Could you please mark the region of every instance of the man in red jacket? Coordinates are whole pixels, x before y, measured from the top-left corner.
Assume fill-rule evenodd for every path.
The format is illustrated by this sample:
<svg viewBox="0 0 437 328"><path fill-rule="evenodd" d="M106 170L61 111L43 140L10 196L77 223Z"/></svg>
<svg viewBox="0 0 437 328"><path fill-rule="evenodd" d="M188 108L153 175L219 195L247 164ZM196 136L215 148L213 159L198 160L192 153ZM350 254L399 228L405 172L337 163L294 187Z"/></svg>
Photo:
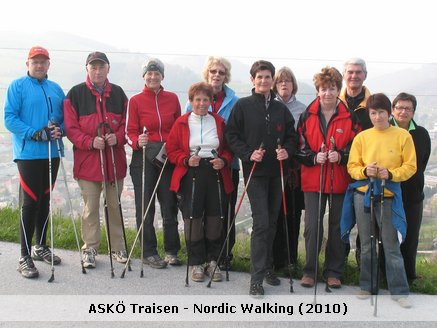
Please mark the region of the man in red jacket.
<svg viewBox="0 0 437 328"><path fill-rule="evenodd" d="M102 190L102 182L106 181L106 201L108 209L109 234L112 251L111 256L119 262L124 263L128 260L123 241L122 224L118 204L119 195L116 194L115 177L117 180L119 193L121 193L124 178L127 170L125 148L124 150L125 138L124 131L127 106L127 98L122 88L109 82L107 78L110 68L109 60L105 54L100 52L93 52L87 57L86 64L87 77L86 81L75 86L69 91L64 103L64 121L68 139L73 143L74 161L74 178L78 181L84 202L81 230L82 230L84 267L95 268L95 258L100 242L100 217L99 213L100 197ZM116 173L114 175L114 164L112 158L111 147L113 151Z"/></svg>

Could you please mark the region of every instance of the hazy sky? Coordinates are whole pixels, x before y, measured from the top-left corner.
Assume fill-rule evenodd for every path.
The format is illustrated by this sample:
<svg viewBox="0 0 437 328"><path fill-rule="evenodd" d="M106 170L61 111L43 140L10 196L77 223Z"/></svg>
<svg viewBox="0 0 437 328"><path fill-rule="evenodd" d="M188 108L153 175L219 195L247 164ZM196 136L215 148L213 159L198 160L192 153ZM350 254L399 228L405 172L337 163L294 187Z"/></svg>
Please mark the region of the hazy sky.
<svg viewBox="0 0 437 328"><path fill-rule="evenodd" d="M0 30L21 31L64 31L102 41L134 51L142 51L150 53L175 53L208 55L243 56L277 58L325 59L340 60L353 56L362 57L369 61L422 62L437 62L435 14L432 1L418 0L369 0L365 1L343 0L322 1L302 0L222 0L218 1L192 0L151 1L147 0L101 1L84 0L66 1L48 1L10 0L2 2L1 9Z"/></svg>

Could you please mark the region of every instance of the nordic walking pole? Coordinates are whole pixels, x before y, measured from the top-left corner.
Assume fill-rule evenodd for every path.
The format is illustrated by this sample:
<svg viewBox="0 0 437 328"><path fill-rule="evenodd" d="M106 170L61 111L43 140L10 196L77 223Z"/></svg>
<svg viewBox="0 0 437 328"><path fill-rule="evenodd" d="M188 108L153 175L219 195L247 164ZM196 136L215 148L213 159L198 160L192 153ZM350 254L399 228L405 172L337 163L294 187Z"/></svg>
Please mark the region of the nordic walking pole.
<svg viewBox="0 0 437 328"><path fill-rule="evenodd" d="M144 220L145 206L144 202L145 194L145 172L146 150L146 145L143 145L142 148L142 194L141 198L142 206L142 217ZM140 277L142 278L144 275L144 264L143 260L144 256L144 226L142 223L141 228L141 264ZM143 134L147 134L147 130L145 126L143 128Z"/></svg>
<svg viewBox="0 0 437 328"><path fill-rule="evenodd" d="M164 163L162 167L153 191L147 207L143 216L141 225L138 229L138 231L134 240L133 245L129 254L128 259L124 268L121 275L121 278L124 278L126 270L130 261L136 243L139 237L142 232L144 223L149 210L151 205L157 191L158 186L165 168L168 161L168 157L167 159L166 157Z"/></svg>
<svg viewBox="0 0 437 328"><path fill-rule="evenodd" d="M315 267L315 278L314 299L314 304L317 304L316 298L317 294L318 266L319 249L320 241L320 229L321 221L323 218L321 214L323 187L323 175L324 165L323 162L320 166L319 188L318 210L317 234L316 246ZM325 148L325 144L323 141L320 148L320 152L324 152Z"/></svg>
<svg viewBox="0 0 437 328"><path fill-rule="evenodd" d="M63 151L60 144L59 139L56 139L57 145L58 153L60 160L61 169L63 173L63 177L69 205L70 215L73 225L74 232L77 246L79 254L81 266L82 268L82 273L85 274L87 273L85 269L80 247L76 225L74 219L72 201L67 182L67 177L65 168L64 163L62 157L62 151Z"/></svg>
<svg viewBox="0 0 437 328"><path fill-rule="evenodd" d="M111 271L111 278L114 278L114 270L112 258L112 249L110 235L109 221L109 217L107 201L107 193L106 178L104 164L103 150L99 148L100 159L102 178L103 189L104 207L104 215L106 227L106 233L110 263ZM102 138L102 123L99 123L98 126L97 131L98 137Z"/></svg>
<svg viewBox="0 0 437 328"><path fill-rule="evenodd" d="M229 238L227 238L226 241L226 252L225 263L226 281L229 281L229 277L230 259L230 245ZM229 196L228 202L227 217L227 227L226 231L232 229L230 225L232 213L231 203L232 201L232 195L234 191L232 191ZM231 173L231 179L233 179L233 175L232 164L230 169Z"/></svg>
<svg viewBox="0 0 437 328"><path fill-rule="evenodd" d="M194 208L195 185L196 179L196 168L194 168L192 183L191 198L189 224L189 233L188 237L189 241L189 246L188 248L188 244L186 239L187 253L187 263L186 270L185 287L189 287L189 281L188 277L189 273L189 262L191 255L191 242L192 228L192 224ZM199 152L200 152L201 148L200 146L197 146L193 156L198 156Z"/></svg>
<svg viewBox="0 0 437 328"><path fill-rule="evenodd" d="M333 191L334 171L334 163L330 162L330 183L329 202L329 212L328 216L329 216L328 220L328 224L331 222L332 214ZM331 136L330 139L330 150L331 152L335 151L335 141L333 136ZM329 289L328 281L326 281L325 290L325 292L330 293L332 292L330 288Z"/></svg>
<svg viewBox="0 0 437 328"><path fill-rule="evenodd" d="M117 196L119 210L124 243L125 249L128 254L129 252L127 242L126 234L125 230L124 221L121 203L120 196L121 198L121 193L119 193L118 179L117 176L116 166L113 147L115 146L110 146L111 159L112 161L114 176L114 183ZM108 123L104 123L107 128L109 133L112 133L112 130L110 128ZM132 271L129 260L128 263L128 271Z"/></svg>
<svg viewBox="0 0 437 328"><path fill-rule="evenodd" d="M280 167L281 187L283 208L284 218L285 231L286 239L287 254L288 262L288 267L290 279L290 293L293 293L294 291L293 287L292 270L290 251L290 244L288 232L287 211L285 192L284 179L283 165L283 161L281 160L279 161ZM278 137L277 142L278 150L282 149L282 147L280 143L280 139Z"/></svg>
<svg viewBox="0 0 437 328"><path fill-rule="evenodd" d="M373 306L374 283L373 274L373 269L375 245L374 246L375 240L375 226L374 205L374 184L375 182L373 177L370 177L370 242L371 254L371 258L370 265L371 263L370 274L371 274L370 279L371 288L370 289L371 294L370 301L371 305Z"/></svg>
<svg viewBox="0 0 437 328"><path fill-rule="evenodd" d="M379 228L378 247L377 264L376 281L376 290L374 308L374 314L373 312L374 317L377 317L377 304L379 289L379 279L380 267L382 258L380 253L382 244L381 243L382 235L382 231L384 216L384 197L385 183L385 179L381 179L381 192L380 213L380 221Z"/></svg>
<svg viewBox="0 0 437 328"><path fill-rule="evenodd" d="M48 136L48 158L49 180L49 215L50 221L51 243L51 276L48 281L50 283L54 281L54 242L53 221L52 200L52 168L51 147L51 136ZM51 126L51 122L49 122L49 126Z"/></svg>
<svg viewBox="0 0 437 328"><path fill-rule="evenodd" d="M236 208L231 225L228 229L225 240L221 248L218 258L217 263L219 263L221 259L227 242L229 238L232 227L235 223L235 221L241 206L248 187L251 180L252 175L256 167L257 162L255 161L254 161L250 172L247 181L245 185L241 196ZM207 288L211 288L212 278L215 272L215 268L214 270L207 285ZM258 149L262 150L264 146L264 143L261 143Z"/></svg>

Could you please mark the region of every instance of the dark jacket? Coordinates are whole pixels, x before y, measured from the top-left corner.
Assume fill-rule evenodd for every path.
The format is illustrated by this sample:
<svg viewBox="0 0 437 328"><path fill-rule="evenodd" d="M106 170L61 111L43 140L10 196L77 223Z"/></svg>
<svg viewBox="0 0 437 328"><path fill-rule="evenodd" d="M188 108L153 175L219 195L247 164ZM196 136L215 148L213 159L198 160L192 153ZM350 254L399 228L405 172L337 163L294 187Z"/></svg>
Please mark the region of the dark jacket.
<svg viewBox="0 0 437 328"><path fill-rule="evenodd" d="M127 98L122 88L107 81L101 97L88 78L86 82L76 85L68 92L67 97L64 102L64 119L67 136L69 140L73 143L74 163L73 171L75 179L80 179L97 182L102 181L102 172L100 164L100 156L99 151L92 148L93 140L97 134L97 129L100 123L107 123L112 132L116 135L117 143L113 148L118 180L125 177L127 168L126 155L124 147L126 141L125 136L125 124L127 104ZM114 181L114 175L110 147L105 147L103 153L105 172L105 179L109 181ZM110 132L104 127L101 132L103 135Z"/></svg>
<svg viewBox="0 0 437 328"><path fill-rule="evenodd" d="M325 152L332 148L331 138L334 139L335 150L339 152L341 156L340 163L328 163L323 166L323 178L324 184L322 190L323 193L330 193L331 187L330 179L331 169L331 165L333 165L333 175L332 192L338 194L344 193L351 180L346 167L348 159L350 147L354 136L361 130L354 118L353 114L349 111L344 103L340 101L337 106L336 112L328 123L325 132L321 125L320 118L320 99L316 98L308 107L306 111L301 114L298 126L299 142L299 149L296 155L297 160L302 163L301 170L302 190L305 192L319 192L320 186L320 171L322 166L314 163L316 155L320 150L323 142L325 146Z"/></svg>
<svg viewBox="0 0 437 328"><path fill-rule="evenodd" d="M416 152L416 158L417 172L409 179L401 183L402 193L402 198L404 203L413 203L421 201L424 199L424 195L423 191L424 187L424 174L430 156L431 148L431 142L429 134L427 130L421 126L418 125L412 120L415 129L409 129L409 133L411 134L414 144ZM389 121L392 125L396 125L393 118Z"/></svg>
<svg viewBox="0 0 437 328"><path fill-rule="evenodd" d="M268 108L266 109L264 95L256 93L252 89L252 95L238 100L231 113L226 130L226 137L229 145L234 154L241 159L243 166L244 174L248 175L254 163L250 161L250 157L254 150L259 149L261 142L266 151L263 160L257 164L256 169L253 173L254 176L268 176L272 177L280 175L279 161L276 158L276 150L278 147L278 138L280 144L287 150L289 157L293 156L296 149L297 135L294 128L294 119L286 106L282 103L275 99L275 94L271 91L271 99ZM288 161L284 161L285 169L286 173L288 170Z"/></svg>

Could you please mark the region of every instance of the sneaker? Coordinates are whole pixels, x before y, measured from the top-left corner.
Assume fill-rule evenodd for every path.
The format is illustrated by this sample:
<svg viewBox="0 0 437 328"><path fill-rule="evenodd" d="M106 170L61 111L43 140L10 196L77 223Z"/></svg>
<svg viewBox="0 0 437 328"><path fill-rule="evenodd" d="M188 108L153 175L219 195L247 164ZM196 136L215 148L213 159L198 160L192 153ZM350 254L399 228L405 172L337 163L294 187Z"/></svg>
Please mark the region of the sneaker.
<svg viewBox="0 0 437 328"><path fill-rule="evenodd" d="M332 277L328 277L327 282L328 287L335 289L341 288L341 282L338 278Z"/></svg>
<svg viewBox="0 0 437 328"><path fill-rule="evenodd" d="M177 255L169 254L167 254L164 259L165 262L170 265L176 266L180 266L182 263L180 259L179 259Z"/></svg>
<svg viewBox="0 0 437 328"><path fill-rule="evenodd" d="M42 261L46 263L51 264L52 262L52 253L49 247L44 245L42 246L34 246L32 247L31 256L33 260ZM58 266L61 262L61 258L53 254L53 264Z"/></svg>
<svg viewBox="0 0 437 328"><path fill-rule="evenodd" d="M251 283L250 286L249 295L255 298L262 298L264 295L264 289L262 285L262 283Z"/></svg>
<svg viewBox="0 0 437 328"><path fill-rule="evenodd" d="M127 252L124 250L120 250L122 251L112 251L111 254L113 259L120 263L126 263L128 259Z"/></svg>
<svg viewBox="0 0 437 328"><path fill-rule="evenodd" d="M85 268L95 268L96 266L95 256L98 254L94 248L88 248L83 250L83 263Z"/></svg>
<svg viewBox="0 0 437 328"><path fill-rule="evenodd" d="M400 298L396 300L399 305L403 308L411 308L412 306L412 305L408 299L409 298L403 297Z"/></svg>
<svg viewBox="0 0 437 328"><path fill-rule="evenodd" d="M35 266L31 256L27 255L25 256L20 258L19 260L19 264L16 271L20 272L23 277L28 278L34 278L38 277L39 273Z"/></svg>
<svg viewBox="0 0 437 328"><path fill-rule="evenodd" d="M315 280L312 278L308 276L306 276L304 275L301 280L301 286L303 287L310 288L314 286Z"/></svg>
<svg viewBox="0 0 437 328"><path fill-rule="evenodd" d="M212 276L212 281L217 282L223 281L222 280L222 275L220 269L217 265L217 262L215 261L211 261L208 265L206 270L206 274L210 277ZM214 268L215 269L215 273L214 270ZM212 273L214 272L214 274ZM213 274L213 277L212 275Z"/></svg>
<svg viewBox="0 0 437 328"><path fill-rule="evenodd" d="M158 269L166 268L167 264L163 259L162 261L161 257L157 254L150 256L143 259L143 263L148 265L153 268Z"/></svg>
<svg viewBox="0 0 437 328"><path fill-rule="evenodd" d="M370 298L371 294L369 291L363 290L361 288L357 295L357 298L363 300Z"/></svg>
<svg viewBox="0 0 437 328"><path fill-rule="evenodd" d="M198 282L203 282L205 278L204 269L202 265L196 265L192 267L191 278L193 281Z"/></svg>
<svg viewBox="0 0 437 328"><path fill-rule="evenodd" d="M280 281L279 279L273 270L267 270L264 278L267 284L274 286L276 286L280 285Z"/></svg>

